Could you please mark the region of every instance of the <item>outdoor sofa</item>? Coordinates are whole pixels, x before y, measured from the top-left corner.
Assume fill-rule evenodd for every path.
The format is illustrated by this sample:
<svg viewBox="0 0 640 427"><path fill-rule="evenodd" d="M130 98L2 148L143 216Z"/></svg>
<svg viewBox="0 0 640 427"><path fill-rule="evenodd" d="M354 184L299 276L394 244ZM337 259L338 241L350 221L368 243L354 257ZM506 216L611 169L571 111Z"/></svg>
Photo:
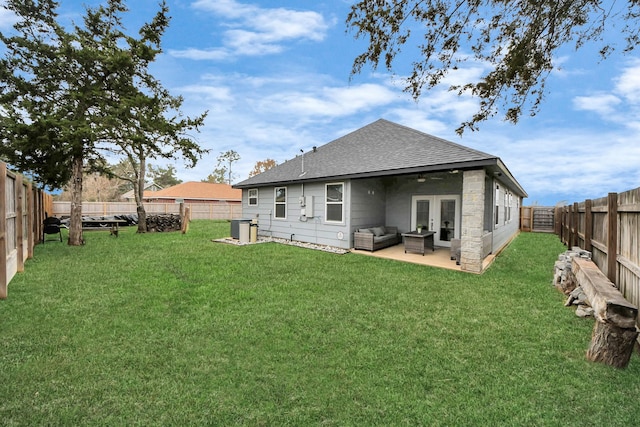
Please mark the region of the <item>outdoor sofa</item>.
<svg viewBox="0 0 640 427"><path fill-rule="evenodd" d="M354 234L354 248L364 250L373 251L395 245L399 244L401 241L401 237L396 226L375 226L375 227L359 228Z"/></svg>

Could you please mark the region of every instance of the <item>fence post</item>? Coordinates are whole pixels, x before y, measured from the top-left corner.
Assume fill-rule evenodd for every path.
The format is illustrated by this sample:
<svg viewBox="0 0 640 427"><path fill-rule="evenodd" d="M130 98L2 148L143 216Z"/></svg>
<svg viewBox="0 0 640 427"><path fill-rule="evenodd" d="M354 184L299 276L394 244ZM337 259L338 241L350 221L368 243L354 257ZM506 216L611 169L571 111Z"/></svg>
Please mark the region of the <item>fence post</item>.
<svg viewBox="0 0 640 427"><path fill-rule="evenodd" d="M529 207L521 206L520 209L520 230L524 232L531 232L533 227L532 223L533 211L533 207Z"/></svg>
<svg viewBox="0 0 640 427"><path fill-rule="evenodd" d="M45 202L45 197L44 192L40 190L36 190L37 204L38 205L36 209L34 218L35 226L36 233L34 237L39 244L43 235L43 223L45 211L47 210Z"/></svg>
<svg viewBox="0 0 640 427"><path fill-rule="evenodd" d="M559 232L560 239L563 244L565 243L564 235L565 219L564 214L565 208L561 206L558 210L560 219L558 232Z"/></svg>
<svg viewBox="0 0 640 427"><path fill-rule="evenodd" d="M573 246L579 246L579 212L578 203L574 201L573 208L573 219L572 221L574 229L573 238Z"/></svg>
<svg viewBox="0 0 640 427"><path fill-rule="evenodd" d="M16 204L16 231L17 267L17 272L24 272L24 223L23 225L24 217L24 200L25 194L23 183L22 175L17 175L15 182L16 188L15 192L16 198L15 202Z"/></svg>
<svg viewBox="0 0 640 427"><path fill-rule="evenodd" d="M39 237L41 234L41 227L40 214L43 210L43 204L41 195L36 187L32 187L33 208L31 211L33 229L32 231L34 240L32 249L40 242ZM30 255L33 256L33 254Z"/></svg>
<svg viewBox="0 0 640 427"><path fill-rule="evenodd" d="M585 202L585 230L584 234L585 242L585 247L584 249L588 251L592 251L592 231L593 227L592 206L592 200L588 198Z"/></svg>
<svg viewBox="0 0 640 427"><path fill-rule="evenodd" d="M607 220L608 224L607 245L607 277L612 283L617 284L617 263L618 241L618 229L617 224L618 220L617 205L617 193L609 193L608 197Z"/></svg>
<svg viewBox="0 0 640 427"><path fill-rule="evenodd" d="M572 222L571 224L572 216L572 207L573 206L569 205L565 208L565 212L566 232L566 239L565 244L570 248L572 245L572 240L571 242L572 234Z"/></svg>
<svg viewBox="0 0 640 427"><path fill-rule="evenodd" d="M6 233L6 183L7 171L6 164L0 161L0 239L0 299L7 299L7 266Z"/></svg>
<svg viewBox="0 0 640 427"><path fill-rule="evenodd" d="M560 209L562 219L562 223L560 225L560 241L566 245L567 243L567 233L566 229L567 225L567 217L565 213L568 207L564 206Z"/></svg>
<svg viewBox="0 0 640 427"><path fill-rule="evenodd" d="M568 227L567 234L567 247L570 248L573 246L573 213L572 215L573 206L568 204L567 209L567 214L566 219Z"/></svg>
<svg viewBox="0 0 640 427"><path fill-rule="evenodd" d="M28 234L27 237L28 241L27 252L27 259L33 258L34 246L35 246L34 233L34 223L33 218L35 205L34 194L34 190L30 181L27 184L27 230Z"/></svg>

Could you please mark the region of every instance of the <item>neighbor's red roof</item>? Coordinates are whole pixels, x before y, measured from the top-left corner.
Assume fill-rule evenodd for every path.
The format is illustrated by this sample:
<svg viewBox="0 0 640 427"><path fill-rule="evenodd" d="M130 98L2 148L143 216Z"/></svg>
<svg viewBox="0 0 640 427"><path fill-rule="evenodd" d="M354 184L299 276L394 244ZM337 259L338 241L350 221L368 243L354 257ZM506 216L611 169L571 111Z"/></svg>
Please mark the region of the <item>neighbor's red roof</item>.
<svg viewBox="0 0 640 427"><path fill-rule="evenodd" d="M229 184L224 184L201 182L189 181L151 193L150 197L158 199L185 199L216 200L235 200L240 201L242 198L242 190L232 188Z"/></svg>

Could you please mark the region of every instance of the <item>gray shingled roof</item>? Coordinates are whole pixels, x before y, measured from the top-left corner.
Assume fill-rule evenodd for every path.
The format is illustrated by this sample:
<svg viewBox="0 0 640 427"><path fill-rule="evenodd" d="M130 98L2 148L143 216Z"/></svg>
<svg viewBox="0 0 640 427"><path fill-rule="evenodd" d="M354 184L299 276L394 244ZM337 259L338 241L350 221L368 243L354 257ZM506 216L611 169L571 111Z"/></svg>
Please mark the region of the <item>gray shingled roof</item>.
<svg viewBox="0 0 640 427"><path fill-rule="evenodd" d="M386 120L380 119L355 131L277 166L267 171L234 185L236 188L332 179L383 176L475 167L501 165L499 158Z"/></svg>

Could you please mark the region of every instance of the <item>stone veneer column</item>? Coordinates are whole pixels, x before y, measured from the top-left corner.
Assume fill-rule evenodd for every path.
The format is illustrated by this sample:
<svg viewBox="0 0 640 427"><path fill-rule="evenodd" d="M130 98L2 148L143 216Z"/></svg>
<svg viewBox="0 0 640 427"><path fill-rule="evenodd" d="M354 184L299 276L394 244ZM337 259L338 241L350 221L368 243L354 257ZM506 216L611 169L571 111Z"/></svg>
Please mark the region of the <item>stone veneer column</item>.
<svg viewBox="0 0 640 427"><path fill-rule="evenodd" d="M463 180L461 243L461 259L460 261L462 270L466 271L479 273L482 272L482 254L483 250L482 245L482 239L484 224L485 170L476 170L464 171Z"/></svg>

